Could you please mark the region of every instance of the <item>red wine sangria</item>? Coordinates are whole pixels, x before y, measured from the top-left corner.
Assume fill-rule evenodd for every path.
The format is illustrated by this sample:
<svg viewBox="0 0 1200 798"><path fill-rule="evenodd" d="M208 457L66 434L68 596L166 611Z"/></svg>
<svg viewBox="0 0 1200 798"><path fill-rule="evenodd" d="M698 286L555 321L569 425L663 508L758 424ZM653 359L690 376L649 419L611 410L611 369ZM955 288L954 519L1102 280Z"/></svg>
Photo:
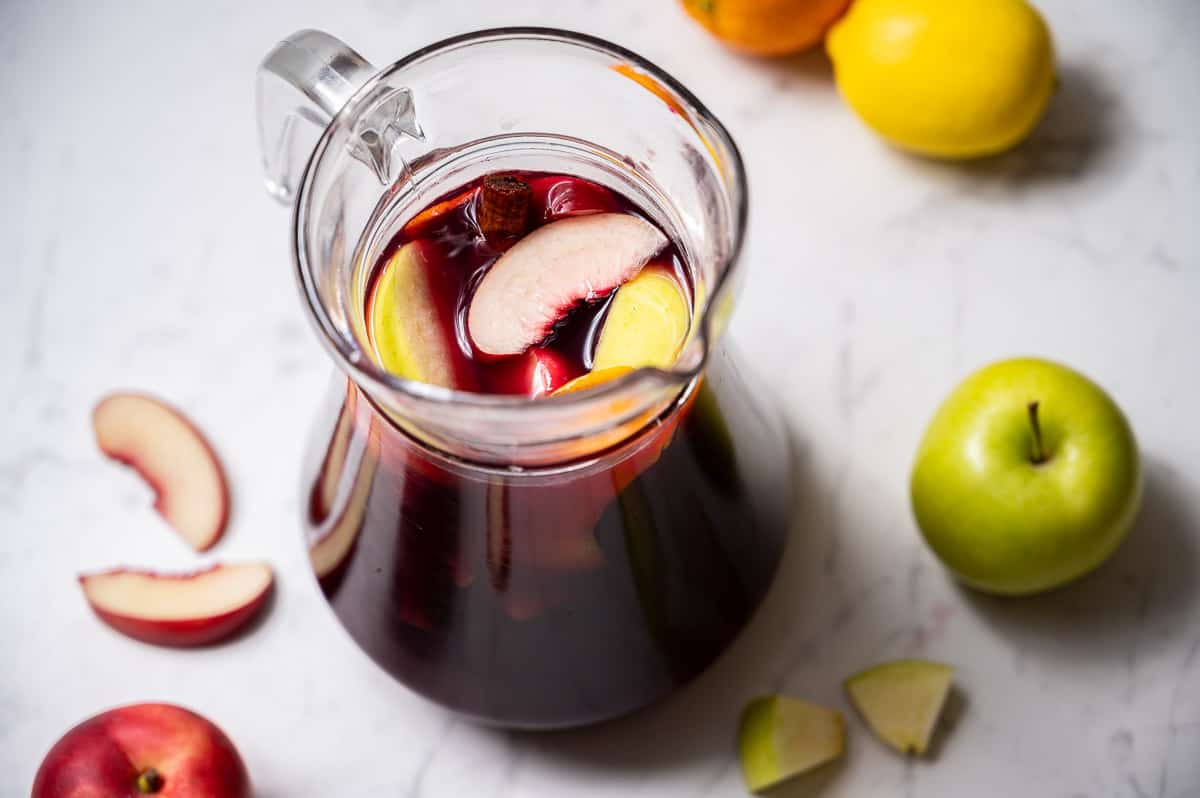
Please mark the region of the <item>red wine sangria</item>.
<svg viewBox="0 0 1200 798"><path fill-rule="evenodd" d="M605 720L645 706L695 677L727 649L767 592L787 537L793 490L786 431L719 342L733 305L746 206L741 160L723 128L681 87L643 59L599 40L560 31L513 29L471 34L432 46L379 72L332 36L308 30L282 42L260 69L260 123L270 191L296 206L294 243L299 282L315 325L338 369L304 470L304 517L309 558L324 595L353 640L383 668L419 694L484 722L527 728L556 728ZM314 119L326 124L308 160L299 133ZM497 93L496 86L521 86L518 94Z"/></svg>

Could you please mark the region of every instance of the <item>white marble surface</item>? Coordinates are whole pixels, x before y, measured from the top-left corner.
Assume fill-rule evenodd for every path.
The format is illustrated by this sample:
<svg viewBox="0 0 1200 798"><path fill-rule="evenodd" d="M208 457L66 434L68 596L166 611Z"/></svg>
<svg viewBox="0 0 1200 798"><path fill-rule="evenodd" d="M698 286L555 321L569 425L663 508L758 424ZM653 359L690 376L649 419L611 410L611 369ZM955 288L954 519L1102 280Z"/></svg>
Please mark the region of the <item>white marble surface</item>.
<svg viewBox="0 0 1200 798"><path fill-rule="evenodd" d="M411 0L143 3L44 2L0 4L0 234L4 280L0 303L0 795L25 796L41 754L69 725L106 706L150 698L183 702L215 718L240 745L262 798L345 796L742 796L733 750L734 719L748 696L781 688L847 710L839 679L876 659L916 653L957 663L965 706L935 761L907 763L879 746L854 718L845 762L780 791L781 796L1048 796L1052 798L1200 797L1200 430L1200 5L1193 0L1042 0L1059 44L1064 80L1049 119L1027 146L995 162L963 168L919 162L885 149L841 106L819 55L766 65L730 55L690 24L670 0ZM275 40L299 27L326 27L380 62L452 33L511 22L580 28L635 48L687 82L728 124L746 154L753 188L750 276L733 331L806 445L802 485L809 507L768 604L732 651L695 684L649 712L603 727L556 735L505 734L458 721L389 680L341 632L307 572L296 525L297 457L328 365L301 313L288 266L288 216L261 192L253 122L253 70ZM918 539L906 505L906 472L924 422L942 396L972 367L1011 353L1038 353L1070 362L1105 384L1132 417L1150 468L1146 508L1129 543L1091 579L1031 601L986 601L956 589ZM196 562L149 508L146 488L95 452L87 415L96 396L118 385L150 388L184 405L211 434L230 467L237 509L220 557L269 557L280 573L278 597L266 623L234 645L183 653L144 646L118 636L89 615L73 578L77 571L124 563L186 568Z"/></svg>

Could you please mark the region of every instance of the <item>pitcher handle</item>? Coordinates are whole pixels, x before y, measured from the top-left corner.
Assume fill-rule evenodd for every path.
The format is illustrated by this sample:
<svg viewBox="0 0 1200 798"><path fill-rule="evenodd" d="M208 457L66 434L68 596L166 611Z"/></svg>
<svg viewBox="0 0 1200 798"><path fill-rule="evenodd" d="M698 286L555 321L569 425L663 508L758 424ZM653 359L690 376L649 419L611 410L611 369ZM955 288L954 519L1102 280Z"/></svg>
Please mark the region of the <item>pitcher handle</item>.
<svg viewBox="0 0 1200 798"><path fill-rule="evenodd" d="M258 130L267 191L284 205L294 201L310 155L324 130L355 93L378 71L358 53L336 37L317 30L301 30L284 39L263 59L257 74L256 98Z"/></svg>

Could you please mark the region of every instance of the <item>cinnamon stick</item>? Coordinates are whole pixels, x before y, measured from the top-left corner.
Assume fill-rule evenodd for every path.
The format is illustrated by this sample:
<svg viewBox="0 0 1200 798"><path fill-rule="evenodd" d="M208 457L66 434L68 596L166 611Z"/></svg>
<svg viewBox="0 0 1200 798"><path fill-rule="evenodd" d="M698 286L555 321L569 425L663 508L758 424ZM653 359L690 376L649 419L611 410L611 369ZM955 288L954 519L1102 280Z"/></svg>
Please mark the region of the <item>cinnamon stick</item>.
<svg viewBox="0 0 1200 798"><path fill-rule="evenodd" d="M529 184L517 177L510 175L489 175L484 179L481 195L478 217L479 227L486 238L520 236L526 230L531 191Z"/></svg>

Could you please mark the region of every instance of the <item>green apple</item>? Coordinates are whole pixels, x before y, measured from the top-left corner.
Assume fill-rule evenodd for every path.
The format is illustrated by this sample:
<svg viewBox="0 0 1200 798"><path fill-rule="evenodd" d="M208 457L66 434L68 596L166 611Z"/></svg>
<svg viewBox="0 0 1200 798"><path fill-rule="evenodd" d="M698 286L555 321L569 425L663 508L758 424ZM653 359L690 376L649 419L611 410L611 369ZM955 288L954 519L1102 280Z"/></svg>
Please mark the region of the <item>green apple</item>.
<svg viewBox="0 0 1200 798"><path fill-rule="evenodd" d="M995 594L1022 595L1052 589L1092 571L1112 553L1128 532L1136 514L1141 496L1141 470L1137 445L1129 423L1111 398L1088 378L1058 363L1024 357L992 364L970 376L946 400L929 425L915 459L910 486L914 514L924 538L946 566L966 585Z"/></svg>
<svg viewBox="0 0 1200 798"><path fill-rule="evenodd" d="M844 722L840 714L830 709L781 695L759 697L748 704L742 715L739 733L739 748L743 774L747 787L754 793L838 758L844 751Z"/></svg>
<svg viewBox="0 0 1200 798"><path fill-rule="evenodd" d="M901 753L923 754L926 750L950 690L954 672L950 666L922 660L898 660L877 665L847 679L844 686L851 701L867 723L880 739Z"/></svg>

